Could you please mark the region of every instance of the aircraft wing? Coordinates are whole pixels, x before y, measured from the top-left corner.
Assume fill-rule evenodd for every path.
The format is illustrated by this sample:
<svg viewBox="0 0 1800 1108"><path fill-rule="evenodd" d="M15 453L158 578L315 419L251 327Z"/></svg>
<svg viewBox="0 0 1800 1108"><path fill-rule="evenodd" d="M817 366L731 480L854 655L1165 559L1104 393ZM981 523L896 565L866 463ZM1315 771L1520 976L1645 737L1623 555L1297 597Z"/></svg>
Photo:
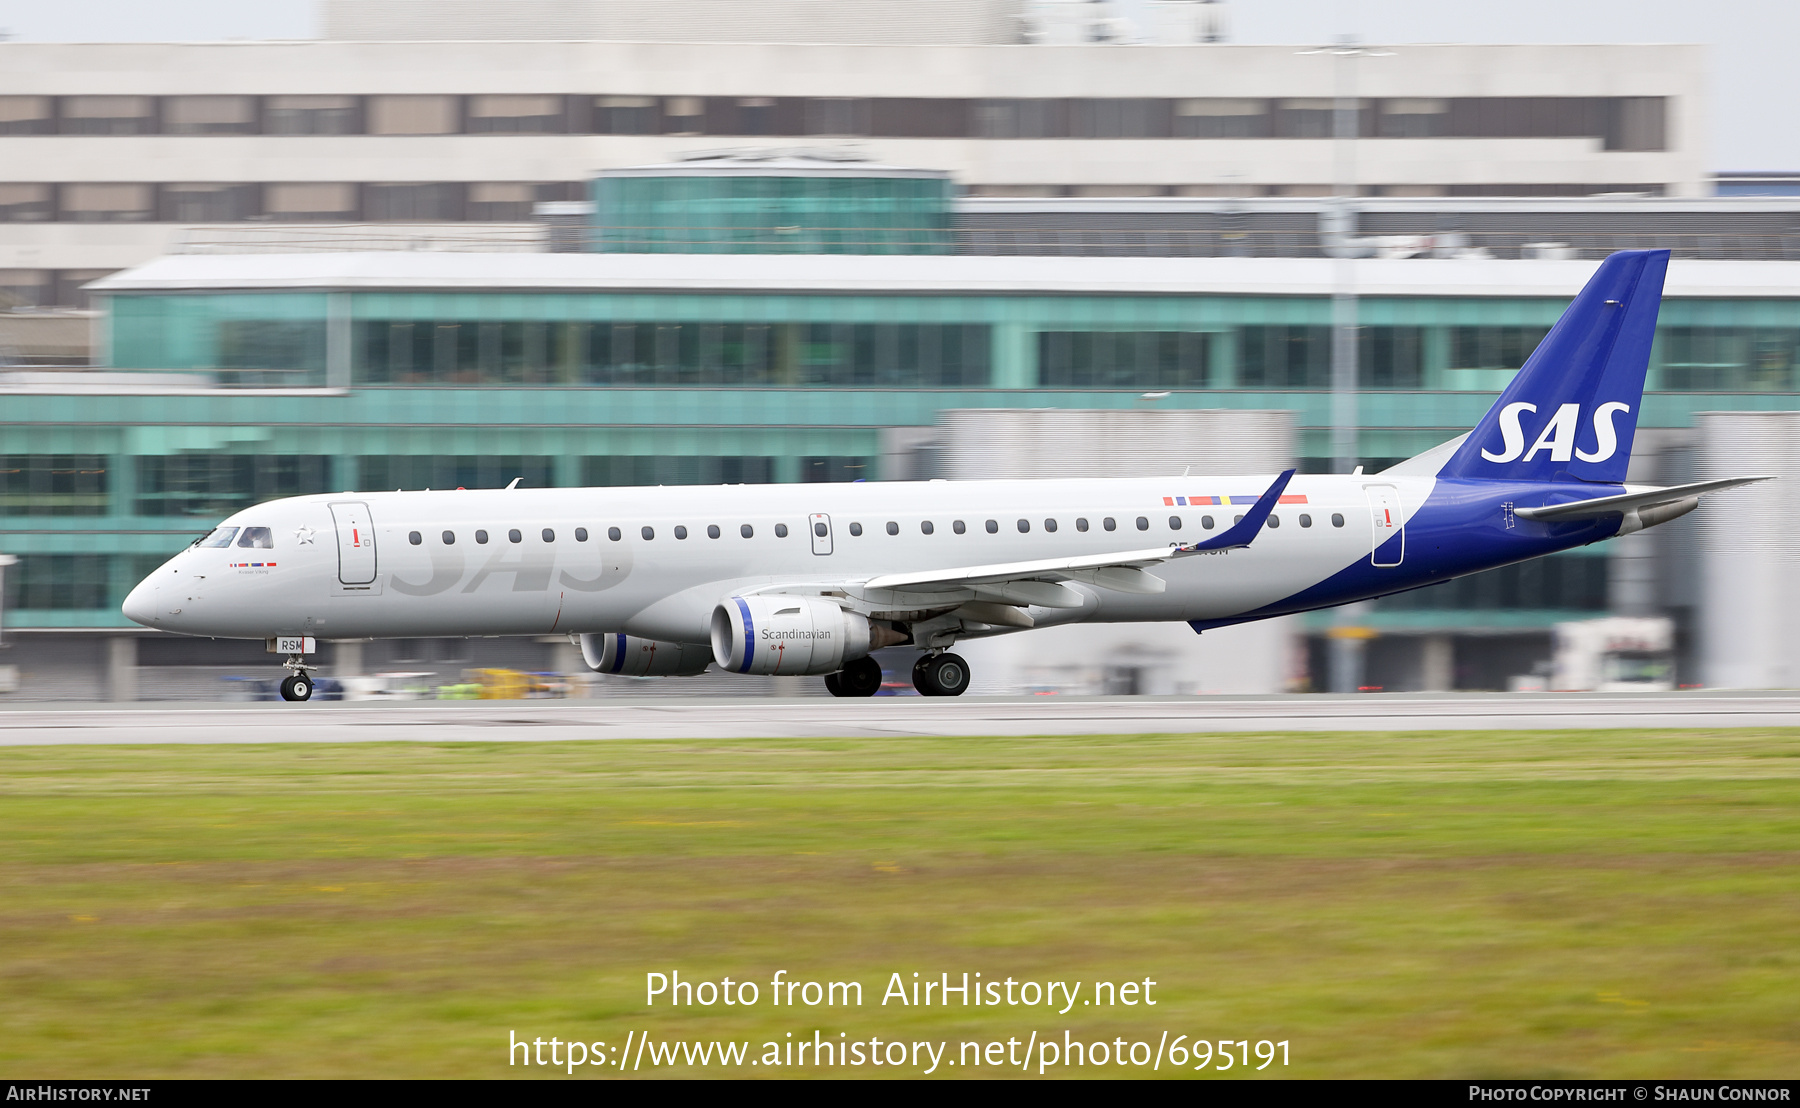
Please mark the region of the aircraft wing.
<svg viewBox="0 0 1800 1108"><path fill-rule="evenodd" d="M1717 480L1533 508L1517 508L1514 513L1520 518L1549 521L1590 518L1681 501L1705 494L1772 478L1768 476L1750 476Z"/></svg>
<svg viewBox="0 0 1800 1108"><path fill-rule="evenodd" d="M1176 558L1249 546L1268 518L1295 471L1285 470L1234 525L1215 537L1201 542L1073 557L1034 560L881 575L860 583L864 589L901 589L914 592L948 591L989 586L978 591L1001 591L993 588L1034 581L1077 580L1120 591L1142 594L1161 594L1167 584L1144 569ZM1059 607L1080 605L1059 602L1056 594L1068 592L1058 588L1034 589L1013 587L1010 591L1022 597L1017 602Z"/></svg>

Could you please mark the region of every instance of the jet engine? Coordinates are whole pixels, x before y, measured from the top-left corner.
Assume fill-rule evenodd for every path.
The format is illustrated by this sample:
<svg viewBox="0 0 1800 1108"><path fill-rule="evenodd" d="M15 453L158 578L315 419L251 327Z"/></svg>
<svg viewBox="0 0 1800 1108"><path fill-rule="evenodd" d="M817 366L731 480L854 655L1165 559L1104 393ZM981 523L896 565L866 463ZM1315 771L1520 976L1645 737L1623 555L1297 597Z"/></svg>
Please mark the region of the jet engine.
<svg viewBox="0 0 1800 1108"><path fill-rule="evenodd" d="M584 660L590 669L603 674L643 677L668 676L693 676L703 673L712 661L712 654L706 646L661 642L623 634L590 634L580 634L580 644Z"/></svg>
<svg viewBox="0 0 1800 1108"><path fill-rule="evenodd" d="M773 595L728 598L716 607L711 620L713 660L730 672L765 675L817 675L838 672L845 663L865 656L873 649L907 640L904 634L856 613L844 610L829 598Z"/></svg>

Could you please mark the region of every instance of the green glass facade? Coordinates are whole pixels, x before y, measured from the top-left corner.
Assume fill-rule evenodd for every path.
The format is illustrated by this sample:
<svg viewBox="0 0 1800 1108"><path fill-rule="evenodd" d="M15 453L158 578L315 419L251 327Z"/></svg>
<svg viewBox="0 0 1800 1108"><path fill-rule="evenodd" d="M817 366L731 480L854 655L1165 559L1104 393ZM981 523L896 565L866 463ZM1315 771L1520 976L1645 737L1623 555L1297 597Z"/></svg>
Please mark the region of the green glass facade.
<svg viewBox="0 0 1800 1108"><path fill-rule="evenodd" d="M220 383L390 387L469 386L844 388L1191 388L1314 391L1329 386L1329 301L1319 297L720 294L680 293L368 293L114 294L106 334L111 363L124 368L217 371ZM1561 299L1394 297L1361 301L1361 386L1375 390L1496 393L1562 312ZM1648 384L1656 391L1786 393L1800 389L1800 300L1693 300L1665 302Z"/></svg>
<svg viewBox="0 0 1800 1108"><path fill-rule="evenodd" d="M0 443L0 549L23 559L7 576L9 627L124 627L116 604L148 569L227 513L269 497L354 488L544 486L879 479L885 428L930 426L943 408L1020 407L1134 408L1143 390L1174 390L1161 407L1293 409L1304 467L1324 470L1329 453L1328 300L1313 297L1080 295L323 291L112 294L105 325L111 364L126 370L205 371L226 387L108 395L13 394ZM1417 297L1364 299L1360 453L1373 466L1416 453L1470 427L1565 305L1553 299ZM1800 300L1688 299L1665 303L1641 426L1687 428L1697 411L1800 408ZM1591 615L1605 603L1604 547L1382 602L1368 620L1382 629L1542 628L1557 619Z"/></svg>
<svg viewBox="0 0 1800 1108"><path fill-rule="evenodd" d="M793 175L697 172L662 175L603 174L593 182L594 217L593 248L600 252L713 254L782 253L944 254L951 252L954 187L947 176L928 174L882 176L865 173L798 172Z"/></svg>

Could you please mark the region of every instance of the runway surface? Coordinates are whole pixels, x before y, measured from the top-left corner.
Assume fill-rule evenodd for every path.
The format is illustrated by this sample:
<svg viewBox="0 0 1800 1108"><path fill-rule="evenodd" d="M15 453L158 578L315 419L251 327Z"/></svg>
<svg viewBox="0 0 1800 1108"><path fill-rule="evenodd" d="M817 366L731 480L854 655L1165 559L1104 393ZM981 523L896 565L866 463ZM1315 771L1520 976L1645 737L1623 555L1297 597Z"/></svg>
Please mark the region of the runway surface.
<svg viewBox="0 0 1800 1108"><path fill-rule="evenodd" d="M1800 696L1776 693L1680 693L1634 696L1513 694L1119 698L818 699L606 699L547 701L84 705L16 705L0 710L0 745L425 741L540 741L630 739L726 739L927 736L996 736L1287 731L1403 731L1521 729L1800 727Z"/></svg>

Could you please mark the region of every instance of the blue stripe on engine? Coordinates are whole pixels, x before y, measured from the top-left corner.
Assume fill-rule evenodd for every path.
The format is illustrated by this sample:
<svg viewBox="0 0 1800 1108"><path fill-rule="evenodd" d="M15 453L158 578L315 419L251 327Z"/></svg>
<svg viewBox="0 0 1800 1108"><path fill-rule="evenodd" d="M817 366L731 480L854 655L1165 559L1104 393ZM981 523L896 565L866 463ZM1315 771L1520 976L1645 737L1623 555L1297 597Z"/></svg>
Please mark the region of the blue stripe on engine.
<svg viewBox="0 0 1800 1108"><path fill-rule="evenodd" d="M622 671L626 656L627 636L623 634L618 634L616 643L615 660L611 672L616 674Z"/></svg>
<svg viewBox="0 0 1800 1108"><path fill-rule="evenodd" d="M747 673L751 665L754 647L754 635L753 622L747 605L741 597L732 598L740 610L744 626L744 658L739 673Z"/></svg>

